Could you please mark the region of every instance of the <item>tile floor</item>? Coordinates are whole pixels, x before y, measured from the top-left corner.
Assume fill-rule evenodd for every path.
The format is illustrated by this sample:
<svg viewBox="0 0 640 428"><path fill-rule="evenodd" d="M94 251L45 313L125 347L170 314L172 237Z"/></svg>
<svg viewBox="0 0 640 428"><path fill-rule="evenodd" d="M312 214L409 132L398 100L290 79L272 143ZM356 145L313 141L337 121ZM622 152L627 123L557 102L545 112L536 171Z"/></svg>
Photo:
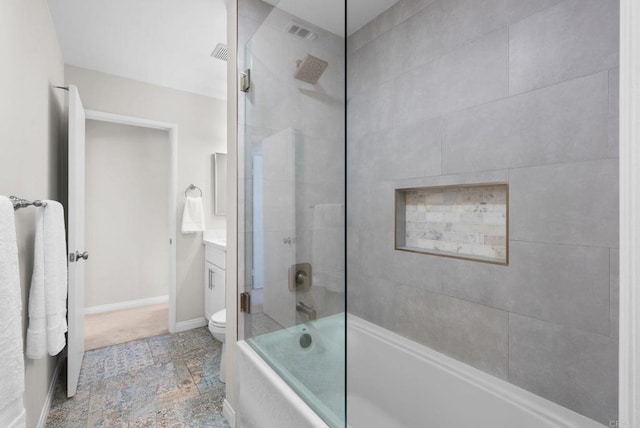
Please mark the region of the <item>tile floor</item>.
<svg viewBox="0 0 640 428"><path fill-rule="evenodd" d="M222 413L225 385L219 381L218 372L221 348L221 343L213 339L207 328L204 327L179 333L162 335L89 351L85 355L76 396L70 399L66 399L66 386L62 377L58 383L46 426L50 428L99 427L193 427L230 428Z"/></svg>

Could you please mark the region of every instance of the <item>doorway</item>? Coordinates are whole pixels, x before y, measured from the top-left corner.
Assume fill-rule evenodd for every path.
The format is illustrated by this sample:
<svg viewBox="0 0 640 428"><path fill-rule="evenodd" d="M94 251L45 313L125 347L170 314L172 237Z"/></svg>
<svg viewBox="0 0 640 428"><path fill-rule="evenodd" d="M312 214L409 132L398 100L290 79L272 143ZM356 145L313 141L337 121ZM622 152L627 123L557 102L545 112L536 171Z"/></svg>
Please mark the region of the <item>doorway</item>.
<svg viewBox="0 0 640 428"><path fill-rule="evenodd" d="M175 267L176 181L177 125L94 111L86 111L87 158L86 225L88 246L92 246L93 263L87 268L85 298L85 351L175 331Z"/></svg>

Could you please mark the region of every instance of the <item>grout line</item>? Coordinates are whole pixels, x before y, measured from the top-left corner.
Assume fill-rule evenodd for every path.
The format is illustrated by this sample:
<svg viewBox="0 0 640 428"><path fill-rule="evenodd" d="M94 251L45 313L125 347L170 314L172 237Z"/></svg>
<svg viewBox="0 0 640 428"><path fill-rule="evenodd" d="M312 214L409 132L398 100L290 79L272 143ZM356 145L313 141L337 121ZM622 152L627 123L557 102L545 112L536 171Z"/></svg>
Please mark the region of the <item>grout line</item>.
<svg viewBox="0 0 640 428"><path fill-rule="evenodd" d="M509 242L529 243L540 244L551 245L571 247L590 248L594 248L607 249L616 248L606 245L607 246L590 245L582 244L564 243L545 241L526 240L522 239L510 239Z"/></svg>
<svg viewBox="0 0 640 428"><path fill-rule="evenodd" d="M507 25L507 94L511 95L511 88L510 73L511 67L510 52L511 36L510 38L511 28L511 24Z"/></svg>
<svg viewBox="0 0 640 428"><path fill-rule="evenodd" d="M611 256L612 248L609 248L608 269L609 287L609 291L608 295L609 299L608 298L609 304L609 336L613 338L614 338L613 334L612 333L612 324L611 320L612 316L611 305L612 304L611 297L612 286L611 277Z"/></svg>
<svg viewBox="0 0 640 428"><path fill-rule="evenodd" d="M477 302L461 296L449 294L445 292L439 293L418 287L415 287L409 284L403 283L403 285L412 288L416 288L432 294L441 294L442 296L462 301L487 308L495 311L506 312L509 316L515 315L531 319L560 327L567 330L581 332L583 333L596 335L601 337L605 337L614 340L618 340L612 337L608 334L605 334L568 325L564 323L561 323L555 320L545 319L529 314L523 314L512 309L508 309Z"/></svg>
<svg viewBox="0 0 640 428"><path fill-rule="evenodd" d="M510 354L510 350L511 328L511 318L512 314L509 312L507 316L507 380L511 382L511 373Z"/></svg>

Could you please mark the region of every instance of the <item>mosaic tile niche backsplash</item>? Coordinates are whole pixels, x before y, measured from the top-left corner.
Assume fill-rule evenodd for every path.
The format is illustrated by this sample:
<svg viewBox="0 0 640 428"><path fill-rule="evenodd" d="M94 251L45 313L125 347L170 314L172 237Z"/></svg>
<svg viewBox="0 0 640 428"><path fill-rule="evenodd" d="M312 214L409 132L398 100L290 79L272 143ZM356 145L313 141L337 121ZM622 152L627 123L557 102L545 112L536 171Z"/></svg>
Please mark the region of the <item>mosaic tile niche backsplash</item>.
<svg viewBox="0 0 640 428"><path fill-rule="evenodd" d="M508 184L488 184L486 185L460 185L440 187L429 187L397 190L396 197L396 249L414 251L443 256L456 257L508 265Z"/></svg>

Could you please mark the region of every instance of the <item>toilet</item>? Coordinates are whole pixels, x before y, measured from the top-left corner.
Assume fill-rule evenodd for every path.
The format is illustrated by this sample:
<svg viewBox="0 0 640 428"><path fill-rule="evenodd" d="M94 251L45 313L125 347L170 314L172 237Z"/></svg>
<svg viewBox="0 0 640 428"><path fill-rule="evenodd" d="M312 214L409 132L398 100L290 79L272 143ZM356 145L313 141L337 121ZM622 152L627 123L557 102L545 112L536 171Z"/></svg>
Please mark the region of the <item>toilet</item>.
<svg viewBox="0 0 640 428"><path fill-rule="evenodd" d="M222 344L220 364L219 371L219 380L224 383L226 382L225 377L225 342L226 320L226 309L221 309L211 315L208 326L209 330L215 339L219 340Z"/></svg>

